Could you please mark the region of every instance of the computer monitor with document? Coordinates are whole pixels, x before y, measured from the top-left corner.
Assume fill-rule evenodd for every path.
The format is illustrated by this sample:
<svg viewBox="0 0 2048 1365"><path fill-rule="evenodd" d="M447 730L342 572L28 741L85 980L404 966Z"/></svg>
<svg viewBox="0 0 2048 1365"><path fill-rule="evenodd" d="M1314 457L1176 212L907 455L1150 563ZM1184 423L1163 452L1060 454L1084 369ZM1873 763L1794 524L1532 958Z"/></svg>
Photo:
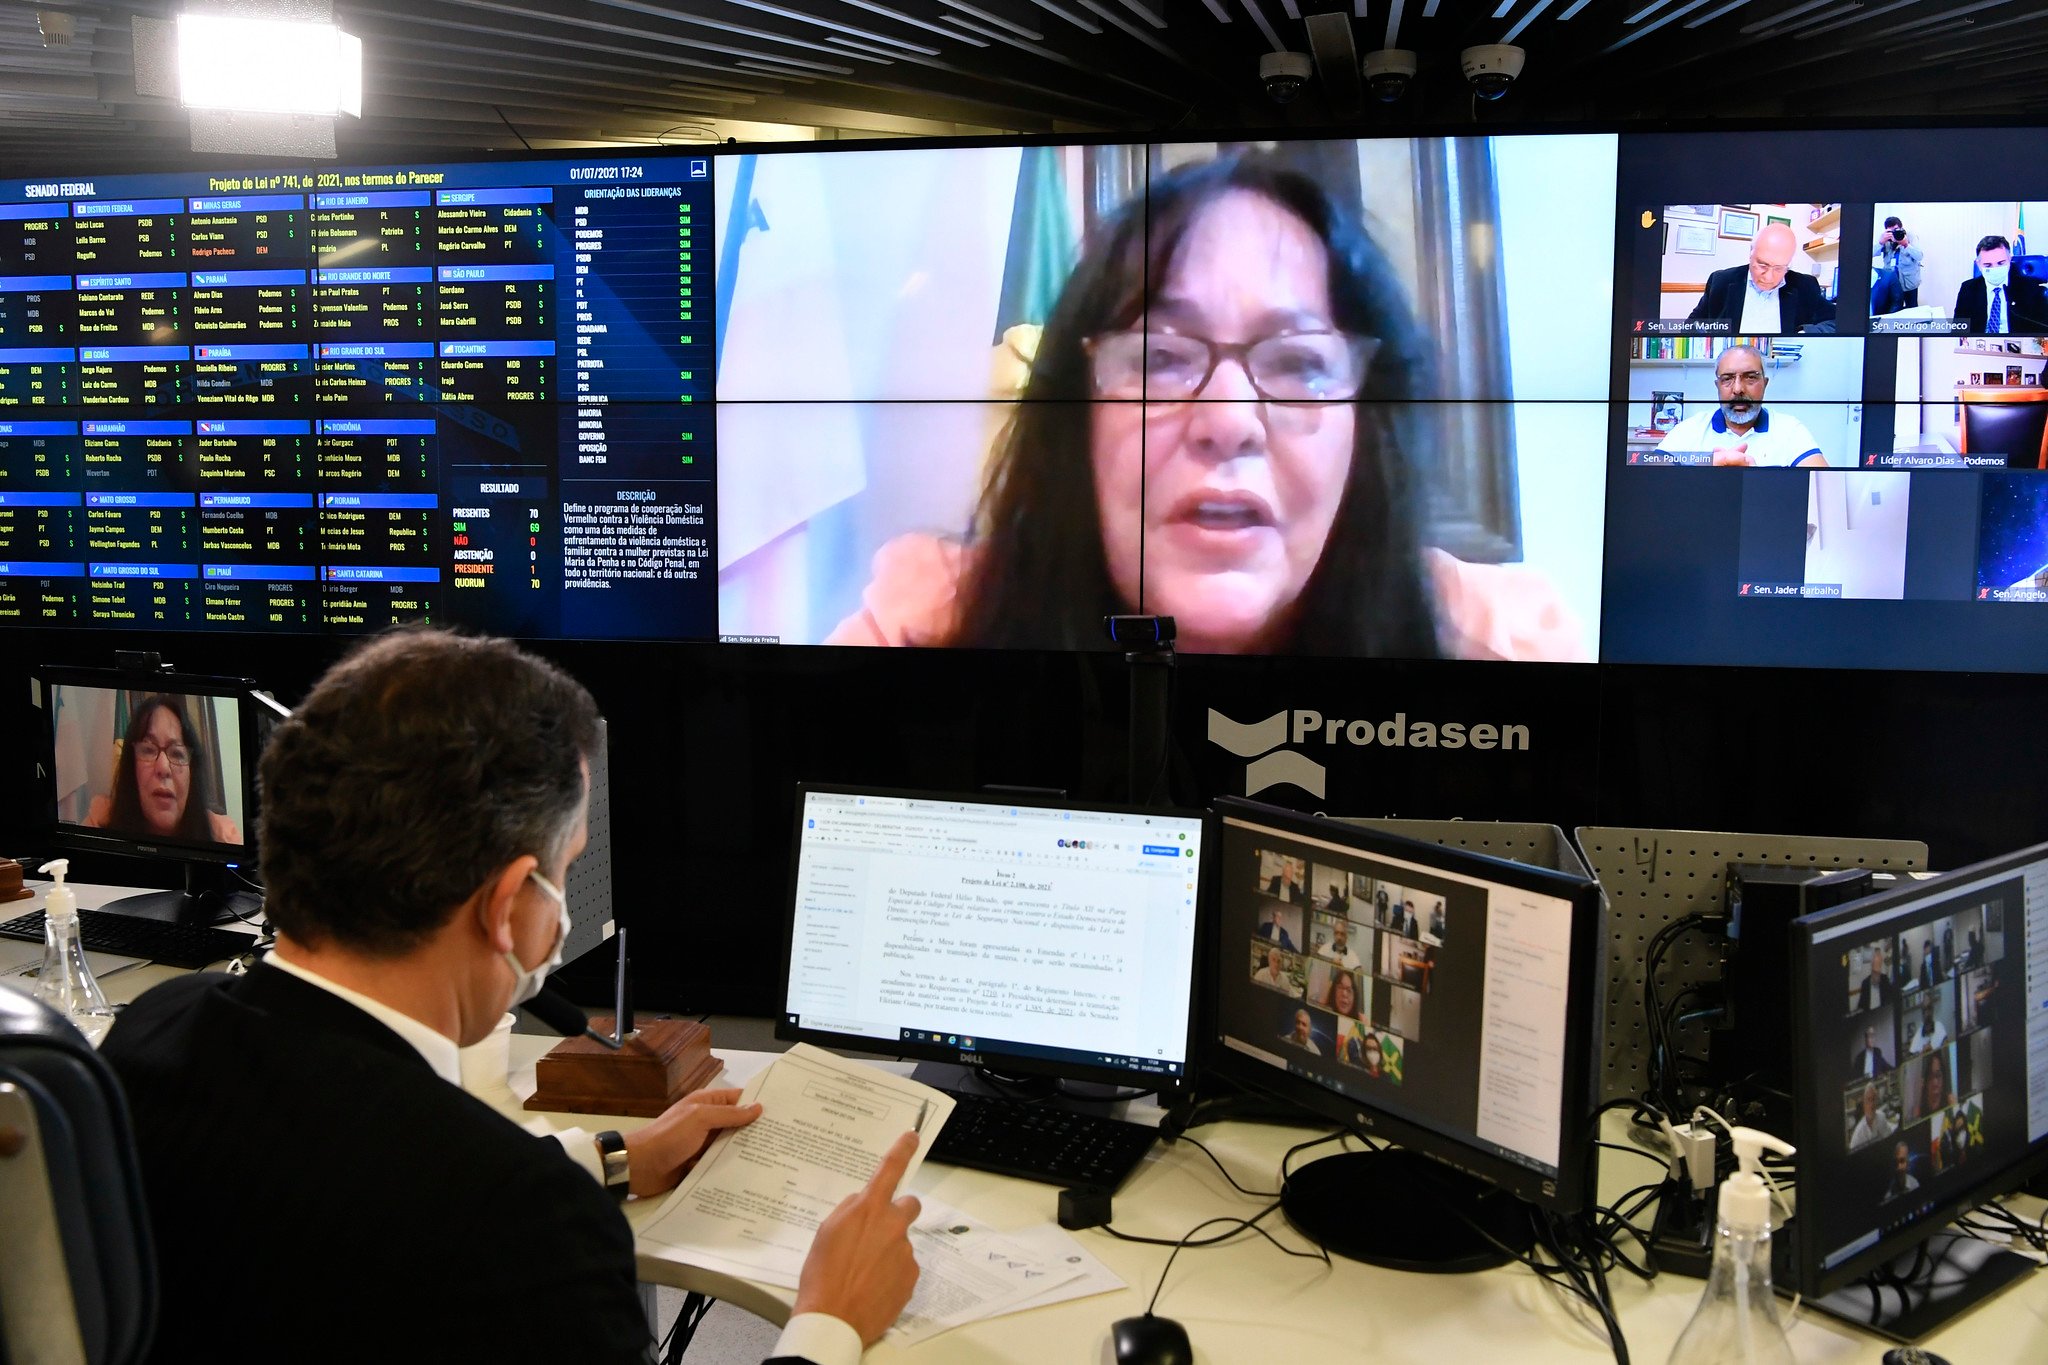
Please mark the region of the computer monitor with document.
<svg viewBox="0 0 2048 1365"><path fill-rule="evenodd" d="M1205 824L1203 816L1081 802L922 794L808 783L799 789L783 1009L777 1037L1021 1075L1171 1088L1182 1081L1188 1065Z"/></svg>
<svg viewBox="0 0 2048 1365"><path fill-rule="evenodd" d="M1202 1076L1269 1093L1401 1151L1342 1152L1290 1171L1283 1205L1290 1220L1335 1252L1417 1270L1475 1268L1505 1259L1501 1247L1529 1245L1531 1207L1569 1213L1583 1209L1589 1194L1594 1052L1598 1040L1599 890L1593 881L1227 797L1216 802L1215 899L1203 994L1214 1008L1198 1058Z"/></svg>

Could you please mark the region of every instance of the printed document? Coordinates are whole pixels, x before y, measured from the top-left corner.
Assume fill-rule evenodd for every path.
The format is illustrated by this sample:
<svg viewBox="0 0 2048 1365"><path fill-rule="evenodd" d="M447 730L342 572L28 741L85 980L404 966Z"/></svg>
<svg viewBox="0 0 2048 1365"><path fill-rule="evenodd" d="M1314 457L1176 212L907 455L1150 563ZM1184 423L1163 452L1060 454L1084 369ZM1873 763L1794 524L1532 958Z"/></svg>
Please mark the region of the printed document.
<svg viewBox="0 0 2048 1365"><path fill-rule="evenodd" d="M1123 1287L1124 1283L1055 1224L1044 1224L1015 1233L998 1233L959 1209L928 1200L910 1235L921 1273L914 1295L887 1336L900 1345L911 1345L961 1325L1033 1307Z"/></svg>
<svg viewBox="0 0 2048 1365"><path fill-rule="evenodd" d="M919 1132L919 1145L904 1179L907 1185L955 1104L948 1095L909 1079L799 1043L745 1085L740 1103L760 1102L763 1113L752 1125L720 1134L641 1235L642 1244L668 1259L793 1289L817 1227L841 1201L865 1187L888 1149L904 1131Z"/></svg>

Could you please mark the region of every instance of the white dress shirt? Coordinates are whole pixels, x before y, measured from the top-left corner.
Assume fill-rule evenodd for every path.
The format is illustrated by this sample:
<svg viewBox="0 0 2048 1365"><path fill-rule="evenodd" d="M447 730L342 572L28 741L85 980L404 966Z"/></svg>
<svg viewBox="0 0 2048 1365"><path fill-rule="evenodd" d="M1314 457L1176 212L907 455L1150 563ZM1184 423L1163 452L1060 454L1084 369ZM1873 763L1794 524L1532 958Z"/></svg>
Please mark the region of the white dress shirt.
<svg viewBox="0 0 2048 1365"><path fill-rule="evenodd" d="M1691 454L1706 453L1718 448L1745 445L1752 464L1759 467L1786 467L1798 465L1822 454L1816 439L1797 417L1788 412L1765 407L1758 409L1756 422L1746 434L1731 431L1718 405L1708 411L1685 418L1658 444L1658 451Z"/></svg>
<svg viewBox="0 0 2048 1365"><path fill-rule="evenodd" d="M1781 331L1780 289L1765 291L1759 290L1753 278L1745 277L1745 298L1738 329L1742 333L1776 334Z"/></svg>
<svg viewBox="0 0 2048 1365"><path fill-rule="evenodd" d="M436 1030L382 1002L334 982L273 952L264 961L363 1010L414 1048L441 1079L460 1088L460 1052L456 1043ZM818 1365L858 1365L864 1348L852 1326L831 1315L813 1312L795 1315L788 1321L771 1355L804 1357ZM602 1163L593 1138L579 1127L552 1132L562 1143L565 1153L602 1182Z"/></svg>

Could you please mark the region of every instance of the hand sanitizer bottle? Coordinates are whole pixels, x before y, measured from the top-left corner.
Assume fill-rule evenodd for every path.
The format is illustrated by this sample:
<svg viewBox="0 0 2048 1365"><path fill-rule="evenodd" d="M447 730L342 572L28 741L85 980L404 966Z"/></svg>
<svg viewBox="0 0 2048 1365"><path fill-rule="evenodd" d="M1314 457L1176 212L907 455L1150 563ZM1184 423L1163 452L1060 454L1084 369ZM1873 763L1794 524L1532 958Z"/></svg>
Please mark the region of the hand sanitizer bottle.
<svg viewBox="0 0 2048 1365"><path fill-rule="evenodd" d="M68 860L58 858L40 869L55 879L45 899L46 940L42 966L36 982L36 996L58 1010L97 1047L116 1016L88 966L79 936L75 894L66 883Z"/></svg>
<svg viewBox="0 0 2048 1365"><path fill-rule="evenodd" d="M1794 1354L1776 1311L1771 1272L1771 1195L1761 1173L1760 1152L1766 1147L1789 1156L1795 1150L1788 1144L1751 1128L1731 1130L1739 1167L1719 1189L1717 1234L1709 1280L1698 1308L1680 1336L1670 1358L1670 1365L1792 1365Z"/></svg>

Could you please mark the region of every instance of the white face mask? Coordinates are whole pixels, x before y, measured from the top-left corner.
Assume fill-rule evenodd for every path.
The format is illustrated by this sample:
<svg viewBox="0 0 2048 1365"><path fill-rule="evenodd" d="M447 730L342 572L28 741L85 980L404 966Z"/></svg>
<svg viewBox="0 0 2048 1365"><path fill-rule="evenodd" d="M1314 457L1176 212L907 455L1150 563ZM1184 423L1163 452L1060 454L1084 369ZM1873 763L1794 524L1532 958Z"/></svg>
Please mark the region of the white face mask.
<svg viewBox="0 0 2048 1365"><path fill-rule="evenodd" d="M541 989L549 972L560 966L566 941L573 928L564 893L535 870L528 875L545 893L557 902L560 916L560 930L550 956L538 965L530 969L521 964L515 952L508 950L502 955L514 973L515 987L509 1007L522 1004L532 999Z"/></svg>
<svg viewBox="0 0 2048 1365"><path fill-rule="evenodd" d="M1988 288L2003 288L2008 285L2009 264L1982 267L1982 275Z"/></svg>

